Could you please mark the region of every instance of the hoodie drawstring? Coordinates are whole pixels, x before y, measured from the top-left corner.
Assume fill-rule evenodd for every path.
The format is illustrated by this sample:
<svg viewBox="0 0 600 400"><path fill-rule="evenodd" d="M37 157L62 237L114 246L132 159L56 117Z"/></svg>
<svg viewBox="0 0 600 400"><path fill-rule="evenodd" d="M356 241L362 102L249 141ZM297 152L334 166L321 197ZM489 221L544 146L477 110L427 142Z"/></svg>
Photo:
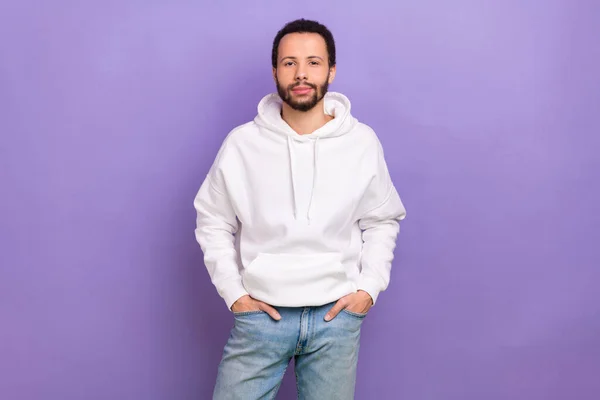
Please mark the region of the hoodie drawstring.
<svg viewBox="0 0 600 400"><path fill-rule="evenodd" d="M292 147L291 138L287 135L288 155L289 153L290 168L291 180L292 196L294 216L294 219L297 219L297 207L296 192L294 176L295 176L295 163L294 152Z"/></svg>
<svg viewBox="0 0 600 400"><path fill-rule="evenodd" d="M314 141L314 145L313 150L314 148L313 162L314 160L313 169L313 177L311 191L308 208L307 215L307 219L310 224L310 222L312 217L313 201L314 194L315 190L317 177L318 161L318 148L319 136Z"/></svg>

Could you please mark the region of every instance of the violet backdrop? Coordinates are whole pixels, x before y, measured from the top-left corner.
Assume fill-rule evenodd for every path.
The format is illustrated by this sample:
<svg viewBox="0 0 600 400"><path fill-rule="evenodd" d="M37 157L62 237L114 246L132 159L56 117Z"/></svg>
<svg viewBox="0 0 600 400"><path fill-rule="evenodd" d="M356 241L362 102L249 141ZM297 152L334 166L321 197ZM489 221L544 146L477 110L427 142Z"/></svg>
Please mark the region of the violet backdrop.
<svg viewBox="0 0 600 400"><path fill-rule="evenodd" d="M600 398L600 261L599 218L600 146L600 5L593 0L417 1L140 1L10 0L0 3L0 398L4 400L186 400L210 398L220 356L233 320L209 280L194 234L193 198L227 132L254 117L259 98L274 90L270 69L271 42L286 21L301 17L318 19L332 29L338 45L338 76L331 89L349 96L356 116L374 128L383 143L392 177L409 211L399 237L391 283L363 325L356 399L461 400L594 400ZM293 399L296 393L290 368L278 399Z"/></svg>

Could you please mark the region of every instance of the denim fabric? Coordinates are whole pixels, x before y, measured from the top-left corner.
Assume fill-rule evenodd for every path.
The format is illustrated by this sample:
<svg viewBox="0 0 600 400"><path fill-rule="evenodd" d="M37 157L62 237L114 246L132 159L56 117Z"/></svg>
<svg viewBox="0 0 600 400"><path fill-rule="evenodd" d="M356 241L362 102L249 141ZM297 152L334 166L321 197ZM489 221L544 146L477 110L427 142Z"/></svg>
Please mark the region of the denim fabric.
<svg viewBox="0 0 600 400"><path fill-rule="evenodd" d="M336 303L331 303L322 306L314 307L275 307L282 317L280 321L275 321L265 312L257 311L234 313L234 323L219 366L213 399L218 400L241 399L241 400L274 399L280 386L285 370L292 356L295 360L295 369L299 400L353 400L354 394L361 326L366 314L359 314L344 310L328 323L324 319L325 313Z"/></svg>

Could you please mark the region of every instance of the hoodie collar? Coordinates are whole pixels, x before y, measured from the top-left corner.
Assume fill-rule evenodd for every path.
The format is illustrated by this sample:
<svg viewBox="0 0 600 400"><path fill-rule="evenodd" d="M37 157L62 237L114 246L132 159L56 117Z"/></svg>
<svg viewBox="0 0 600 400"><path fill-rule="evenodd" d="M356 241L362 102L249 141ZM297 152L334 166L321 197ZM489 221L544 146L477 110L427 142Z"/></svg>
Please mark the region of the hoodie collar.
<svg viewBox="0 0 600 400"><path fill-rule="evenodd" d="M326 114L334 116L334 118L323 126L310 134L300 135L293 130L281 117L282 100L277 93L273 93L266 96L258 103L258 113L254 121L260 126L278 134L286 136L290 136L297 140L302 141L318 138L335 137L340 136L350 131L355 125L357 121L350 113L351 107L349 99L341 93L333 92L327 92L324 98L324 110Z"/></svg>

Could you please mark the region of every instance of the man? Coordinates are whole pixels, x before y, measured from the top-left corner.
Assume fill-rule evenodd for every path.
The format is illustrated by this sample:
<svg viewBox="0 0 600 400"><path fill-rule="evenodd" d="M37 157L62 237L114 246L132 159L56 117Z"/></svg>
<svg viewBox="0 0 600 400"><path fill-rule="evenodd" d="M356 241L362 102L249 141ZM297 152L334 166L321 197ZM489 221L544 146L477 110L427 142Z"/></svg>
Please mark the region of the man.
<svg viewBox="0 0 600 400"><path fill-rule="evenodd" d="M275 397L289 361L294 357L299 399L353 399L361 323L381 292L387 288L400 219L405 218L405 209L390 178L380 143L375 133L350 115L350 101L343 94L327 92L336 75L335 46L332 34L326 27L314 21L298 20L288 24L277 34L273 44L272 71L278 92L264 97L258 106L258 114L254 120L233 130L224 141L211 168L194 201L197 217L196 237L204 253L205 263L213 284L233 314L235 323L223 354L214 391L214 399L271 399Z"/></svg>

